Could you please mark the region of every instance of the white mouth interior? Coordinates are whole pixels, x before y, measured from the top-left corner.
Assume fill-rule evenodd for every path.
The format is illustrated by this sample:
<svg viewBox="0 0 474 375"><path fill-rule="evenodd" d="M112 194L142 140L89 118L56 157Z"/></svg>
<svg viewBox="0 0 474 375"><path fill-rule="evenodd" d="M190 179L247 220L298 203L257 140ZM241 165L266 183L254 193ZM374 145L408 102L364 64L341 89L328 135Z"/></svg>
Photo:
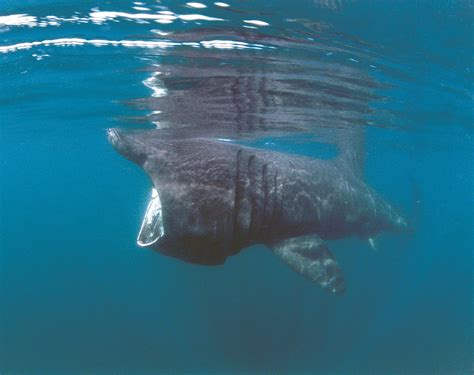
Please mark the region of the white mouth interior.
<svg viewBox="0 0 474 375"><path fill-rule="evenodd" d="M149 202L145 213L137 240L137 244L142 247L149 246L153 244L159 240L164 234L164 230L162 214L162 207L160 198L157 190L153 187L151 195L151 198Z"/></svg>

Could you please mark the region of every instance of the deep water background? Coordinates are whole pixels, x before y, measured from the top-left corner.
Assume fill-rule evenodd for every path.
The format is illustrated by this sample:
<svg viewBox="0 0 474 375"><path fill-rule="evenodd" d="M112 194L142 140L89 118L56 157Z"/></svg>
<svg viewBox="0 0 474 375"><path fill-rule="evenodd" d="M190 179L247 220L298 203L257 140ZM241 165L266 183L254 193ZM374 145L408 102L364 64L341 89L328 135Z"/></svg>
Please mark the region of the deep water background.
<svg viewBox="0 0 474 375"><path fill-rule="evenodd" d="M467 2L406 1L354 2L333 1L259 2L229 2L232 12L212 7L189 10L182 2L142 3L152 13L168 8L179 13L195 13L230 19L234 28L244 19L265 19L273 36L288 27L286 19L304 19L328 25L335 33L321 34L332 47L335 38L342 38L347 50L368 58L377 68L370 70L367 63L361 70L380 83L367 105L378 126L366 126L366 180L417 224L411 235L382 235L378 241L379 252L372 251L365 242L354 238L329 243L345 272L348 289L342 298L329 295L293 272L262 247L255 247L229 259L223 267L198 267L136 247L135 241L151 185L142 171L119 156L107 142L105 131L108 127L153 128L148 113L159 108L160 102L136 105L136 99L151 97L151 89L143 83L150 74L149 66L170 50L107 45L40 45L27 49L9 48L0 54L0 374L111 374L180 373L339 374L471 374L473 362L472 262L474 194L472 111L472 6ZM59 25L0 25L0 47L48 39L71 38L121 40L151 38L150 29L193 30L194 23L149 24L118 18L100 23L59 21ZM35 17L89 15L93 7L109 11L136 13L131 2L67 1L6 1L0 2L0 15L27 14ZM292 144L275 138L271 147L287 152L313 154L318 144ZM281 52L280 59L293 53L276 42L262 40ZM179 46L167 65L179 64ZM276 51L246 51L268 57ZM213 59L228 51L216 49Z"/></svg>

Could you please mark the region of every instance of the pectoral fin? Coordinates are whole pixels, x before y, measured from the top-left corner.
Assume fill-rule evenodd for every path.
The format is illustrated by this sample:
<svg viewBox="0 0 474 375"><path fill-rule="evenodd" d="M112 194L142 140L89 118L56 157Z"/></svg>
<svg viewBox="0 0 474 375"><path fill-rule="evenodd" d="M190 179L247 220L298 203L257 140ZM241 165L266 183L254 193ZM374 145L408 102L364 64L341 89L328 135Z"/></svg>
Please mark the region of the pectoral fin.
<svg viewBox="0 0 474 375"><path fill-rule="evenodd" d="M322 287L333 293L339 294L345 292L345 284L341 269L332 254L319 236L315 235L304 236L287 239L278 243L273 246L272 251L289 266L294 270L310 280L317 283Z"/></svg>

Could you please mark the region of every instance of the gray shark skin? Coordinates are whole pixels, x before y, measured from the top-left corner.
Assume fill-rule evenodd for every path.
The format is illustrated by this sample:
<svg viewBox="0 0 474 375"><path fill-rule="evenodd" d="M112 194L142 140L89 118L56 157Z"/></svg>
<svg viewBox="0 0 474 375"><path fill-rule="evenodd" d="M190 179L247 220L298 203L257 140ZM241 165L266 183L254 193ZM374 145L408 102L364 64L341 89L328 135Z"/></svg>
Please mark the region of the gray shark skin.
<svg viewBox="0 0 474 375"><path fill-rule="evenodd" d="M371 188L364 182L357 166L359 162L353 153L342 152L334 160L322 160L252 148L215 139L196 138L186 139L164 139L159 130L143 131L128 131L117 129L108 129L108 139L120 154L143 168L150 177L159 197L160 211L151 203L140 236L153 239L142 245L191 263L210 265L220 265L230 256L253 244L263 244L298 273L333 293L341 293L346 289L341 269L323 240L338 239L353 235L368 239L383 231L405 231L408 223Z"/></svg>

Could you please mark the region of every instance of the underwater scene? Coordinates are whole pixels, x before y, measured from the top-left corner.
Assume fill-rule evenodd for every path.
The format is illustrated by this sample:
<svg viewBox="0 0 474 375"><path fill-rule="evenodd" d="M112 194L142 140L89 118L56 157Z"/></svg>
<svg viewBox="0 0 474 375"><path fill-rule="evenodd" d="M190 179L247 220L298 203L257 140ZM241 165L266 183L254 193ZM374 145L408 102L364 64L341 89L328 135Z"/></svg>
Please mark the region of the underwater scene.
<svg viewBox="0 0 474 375"><path fill-rule="evenodd" d="M403 0L254 0L197 1L1 0L0 11L0 374L312 374L335 375L470 375L474 371L473 258L474 230L473 38L474 5L471 1Z"/></svg>

